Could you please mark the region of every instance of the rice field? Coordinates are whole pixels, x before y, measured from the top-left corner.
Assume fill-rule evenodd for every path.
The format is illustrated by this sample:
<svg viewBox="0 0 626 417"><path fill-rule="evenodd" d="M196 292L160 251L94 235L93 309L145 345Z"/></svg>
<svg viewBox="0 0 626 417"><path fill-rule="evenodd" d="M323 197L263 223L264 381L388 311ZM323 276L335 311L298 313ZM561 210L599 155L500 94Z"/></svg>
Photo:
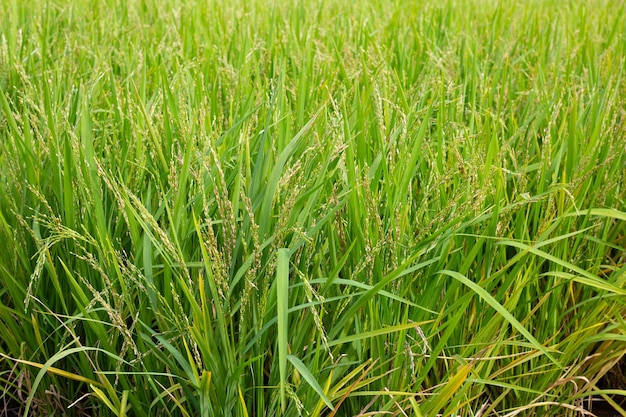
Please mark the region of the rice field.
<svg viewBox="0 0 626 417"><path fill-rule="evenodd" d="M613 0L422 0L294 0L4 0L0 5L0 416L348 416L487 417L591 415L596 400L613 405L616 415L625 416L626 364L626 3Z"/></svg>

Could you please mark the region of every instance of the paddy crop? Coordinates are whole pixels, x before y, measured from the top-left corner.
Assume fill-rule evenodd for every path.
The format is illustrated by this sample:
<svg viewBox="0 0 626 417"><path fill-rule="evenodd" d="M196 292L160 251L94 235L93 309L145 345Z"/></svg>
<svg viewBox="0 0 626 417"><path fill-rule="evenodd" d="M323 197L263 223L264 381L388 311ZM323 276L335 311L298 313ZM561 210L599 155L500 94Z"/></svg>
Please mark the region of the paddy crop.
<svg viewBox="0 0 626 417"><path fill-rule="evenodd" d="M364 415L450 416L579 415L592 397L617 401L626 394L622 372L626 347L626 83L626 9L623 2L530 0L515 2L481 0L409 1L131 0L5 0L0 7L0 406L5 415L136 416L343 416Z"/></svg>

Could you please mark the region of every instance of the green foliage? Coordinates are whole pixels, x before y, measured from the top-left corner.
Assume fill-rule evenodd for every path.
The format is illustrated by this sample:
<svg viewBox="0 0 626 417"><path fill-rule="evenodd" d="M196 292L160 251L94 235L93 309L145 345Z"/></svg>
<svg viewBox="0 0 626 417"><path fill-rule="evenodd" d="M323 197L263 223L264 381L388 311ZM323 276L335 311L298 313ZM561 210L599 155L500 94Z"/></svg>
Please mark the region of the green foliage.
<svg viewBox="0 0 626 417"><path fill-rule="evenodd" d="M0 405L29 415L122 416L403 415L430 416L575 415L590 397L626 394L622 387L602 387L598 381L623 359L626 348L626 168L625 6L608 0L446 1L319 0L290 2L193 0L5 0L0 7L0 299Z"/></svg>

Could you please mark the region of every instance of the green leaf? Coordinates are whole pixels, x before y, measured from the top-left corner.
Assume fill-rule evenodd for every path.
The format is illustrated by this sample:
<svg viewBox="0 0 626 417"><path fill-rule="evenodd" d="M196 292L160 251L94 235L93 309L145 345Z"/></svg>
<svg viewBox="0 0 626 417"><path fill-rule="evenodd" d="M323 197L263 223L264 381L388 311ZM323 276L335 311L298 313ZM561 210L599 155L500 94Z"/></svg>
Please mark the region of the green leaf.
<svg viewBox="0 0 626 417"><path fill-rule="evenodd" d="M286 407L286 398L285 394L287 379L288 332L288 313L289 261L290 253L288 249L279 249L277 257L276 277L277 291L277 299L278 353L280 380L280 387L281 409L284 414Z"/></svg>
<svg viewBox="0 0 626 417"><path fill-rule="evenodd" d="M304 363L298 358L288 353L287 358L291 362L301 375L315 391L329 408L334 411L334 408L331 402L325 394L323 390L315 378L311 373Z"/></svg>
<svg viewBox="0 0 626 417"><path fill-rule="evenodd" d="M494 298L484 289L479 285L456 271L443 270L438 272L441 274L447 275L457 280L471 289L481 298L499 313L514 328L518 331L537 349L543 353L556 365L561 369L564 369L563 365L559 363L555 357L507 310Z"/></svg>

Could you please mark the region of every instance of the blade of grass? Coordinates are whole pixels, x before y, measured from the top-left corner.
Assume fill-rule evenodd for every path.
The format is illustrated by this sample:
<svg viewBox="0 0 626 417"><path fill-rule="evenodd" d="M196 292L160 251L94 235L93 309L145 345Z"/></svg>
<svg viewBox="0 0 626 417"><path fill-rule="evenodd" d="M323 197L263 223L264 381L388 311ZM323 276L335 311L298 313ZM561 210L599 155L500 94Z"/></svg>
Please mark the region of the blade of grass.
<svg viewBox="0 0 626 417"><path fill-rule="evenodd" d="M319 396L327 406L329 409L334 410L332 403L325 394L323 390L315 378L311 373L304 363L298 358L288 353L287 358L297 370L300 374L309 384Z"/></svg>
<svg viewBox="0 0 626 417"><path fill-rule="evenodd" d="M540 351L554 363L559 369L564 369L563 365L531 334L521 323L484 289L479 285L458 272L447 270L443 270L438 273L450 276L468 287L493 308L514 328L522 334L534 347Z"/></svg>
<svg viewBox="0 0 626 417"><path fill-rule="evenodd" d="M280 379L280 393L281 409L284 414L286 408L286 398L287 370L288 348L288 313L289 281L289 263L290 253L288 249L279 249L277 255L276 279L277 291L277 337L278 355Z"/></svg>

